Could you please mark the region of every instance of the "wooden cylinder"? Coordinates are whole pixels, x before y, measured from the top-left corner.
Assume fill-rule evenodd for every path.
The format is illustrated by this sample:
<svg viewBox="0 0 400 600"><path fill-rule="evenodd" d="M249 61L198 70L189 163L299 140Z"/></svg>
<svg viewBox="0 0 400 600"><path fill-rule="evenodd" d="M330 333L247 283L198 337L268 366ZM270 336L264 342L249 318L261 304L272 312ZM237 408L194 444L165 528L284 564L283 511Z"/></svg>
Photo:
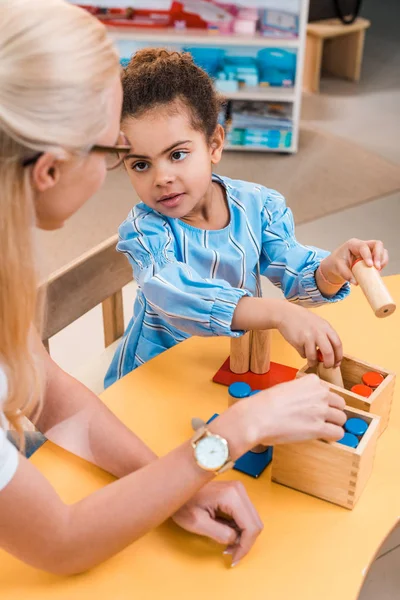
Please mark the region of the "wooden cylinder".
<svg viewBox="0 0 400 600"><path fill-rule="evenodd" d="M325 381L333 384L340 387L344 388L344 385L340 367L326 368L321 361L318 366L318 374L320 378Z"/></svg>
<svg viewBox="0 0 400 600"><path fill-rule="evenodd" d="M323 361L323 357L322 353L320 349L317 350L318 367L317 372L318 370L318 376L323 380L329 383L331 383L337 386L344 388L344 385L341 373L340 367L334 367L328 368L324 366Z"/></svg>
<svg viewBox="0 0 400 600"><path fill-rule="evenodd" d="M250 370L256 374L266 374L270 369L271 330L254 330L253 332L251 346L251 351Z"/></svg>
<svg viewBox="0 0 400 600"><path fill-rule="evenodd" d="M352 271L357 282L361 288L376 316L380 318L389 316L396 310L396 305L390 295L384 283L378 270L373 266L371 267L367 266L364 260L360 259L353 264Z"/></svg>
<svg viewBox="0 0 400 600"><path fill-rule="evenodd" d="M251 332L248 332L243 335L235 338L231 338L230 355L230 369L233 373L240 374L248 372L250 367L250 356L251 336Z"/></svg>

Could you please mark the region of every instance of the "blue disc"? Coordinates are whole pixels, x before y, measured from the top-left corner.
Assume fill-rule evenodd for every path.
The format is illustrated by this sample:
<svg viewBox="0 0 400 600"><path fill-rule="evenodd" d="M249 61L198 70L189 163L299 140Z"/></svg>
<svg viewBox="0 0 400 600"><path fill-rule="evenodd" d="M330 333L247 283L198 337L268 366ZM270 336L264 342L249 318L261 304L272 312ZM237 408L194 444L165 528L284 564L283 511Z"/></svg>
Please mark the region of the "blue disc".
<svg viewBox="0 0 400 600"><path fill-rule="evenodd" d="M356 436L360 437L364 435L368 428L367 422L360 418L352 418L348 419L344 426L345 431Z"/></svg>
<svg viewBox="0 0 400 600"><path fill-rule="evenodd" d="M257 390L253 390L249 395L250 396L252 396L257 394L262 391L258 389Z"/></svg>
<svg viewBox="0 0 400 600"><path fill-rule="evenodd" d="M345 433L343 437L339 440L338 439L338 443L354 448L356 448L357 447L359 442L358 438L354 435L350 433Z"/></svg>
<svg viewBox="0 0 400 600"><path fill-rule="evenodd" d="M229 386L228 391L231 397L240 399L248 397L251 393L252 391L251 387L247 383L241 382L235 382Z"/></svg>

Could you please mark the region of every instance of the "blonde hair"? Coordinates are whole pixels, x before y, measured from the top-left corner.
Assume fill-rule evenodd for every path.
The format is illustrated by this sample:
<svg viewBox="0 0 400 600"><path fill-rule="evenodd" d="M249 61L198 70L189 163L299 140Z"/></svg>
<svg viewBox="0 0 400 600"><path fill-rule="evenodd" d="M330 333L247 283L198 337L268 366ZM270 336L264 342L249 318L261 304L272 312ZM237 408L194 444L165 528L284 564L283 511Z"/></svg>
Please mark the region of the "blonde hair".
<svg viewBox="0 0 400 600"><path fill-rule="evenodd" d="M32 234L35 217L29 169L23 166L24 161L42 152L50 152L61 158L66 152L79 153L89 148L107 125L107 101L112 82L118 74L118 57L103 25L85 11L62 0L14 0L2 3L2 16L0 22L0 368L5 370L8 382L8 395L4 407L5 416L17 431L21 431L21 418L41 405L41 374L33 349L32 329L37 309L37 283Z"/></svg>

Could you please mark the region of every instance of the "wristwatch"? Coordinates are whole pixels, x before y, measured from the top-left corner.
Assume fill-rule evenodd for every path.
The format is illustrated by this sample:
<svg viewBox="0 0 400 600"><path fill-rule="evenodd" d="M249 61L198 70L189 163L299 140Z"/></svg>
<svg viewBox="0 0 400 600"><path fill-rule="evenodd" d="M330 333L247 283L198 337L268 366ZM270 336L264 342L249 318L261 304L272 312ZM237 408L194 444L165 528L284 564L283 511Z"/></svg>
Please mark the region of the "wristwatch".
<svg viewBox="0 0 400 600"><path fill-rule="evenodd" d="M194 450L194 456L197 464L202 469L220 474L231 469L234 465L234 461L230 459L229 445L226 439L216 434L209 432L206 426L201 426L195 433L191 440L191 443Z"/></svg>

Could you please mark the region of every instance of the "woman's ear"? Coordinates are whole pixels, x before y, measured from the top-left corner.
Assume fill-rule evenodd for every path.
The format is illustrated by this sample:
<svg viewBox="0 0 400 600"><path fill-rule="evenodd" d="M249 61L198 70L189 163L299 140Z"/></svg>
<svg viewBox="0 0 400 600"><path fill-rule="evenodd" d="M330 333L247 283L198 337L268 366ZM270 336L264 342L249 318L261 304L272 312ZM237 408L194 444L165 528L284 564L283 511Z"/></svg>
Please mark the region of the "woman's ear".
<svg viewBox="0 0 400 600"><path fill-rule="evenodd" d="M59 160L55 158L55 156L49 153L43 153L37 160L33 166L31 176L34 189L38 192L43 192L48 190L55 186L58 182L60 177L60 165Z"/></svg>
<svg viewBox="0 0 400 600"><path fill-rule="evenodd" d="M223 127L219 124L218 124L212 137L210 145L211 151L211 160L212 164L216 165L220 162L224 146L225 138L225 133Z"/></svg>

